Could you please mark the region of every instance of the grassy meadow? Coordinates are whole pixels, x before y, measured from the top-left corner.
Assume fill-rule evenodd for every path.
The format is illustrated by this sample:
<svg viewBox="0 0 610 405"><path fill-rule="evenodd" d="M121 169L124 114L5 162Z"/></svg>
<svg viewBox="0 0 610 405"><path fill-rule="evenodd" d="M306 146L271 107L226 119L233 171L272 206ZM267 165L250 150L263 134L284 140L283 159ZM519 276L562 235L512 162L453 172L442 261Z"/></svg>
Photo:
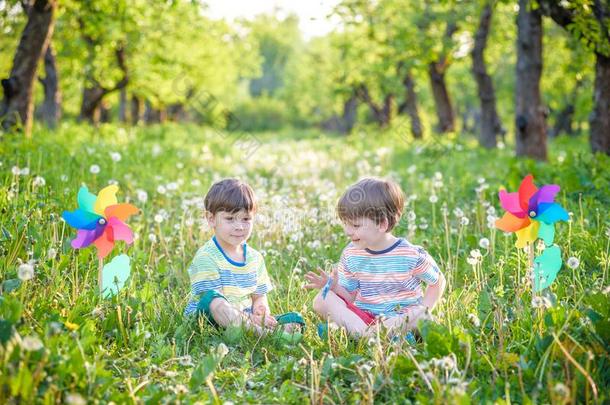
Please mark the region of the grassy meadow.
<svg viewBox="0 0 610 405"><path fill-rule="evenodd" d="M582 140L564 137L550 141L548 164L514 158L512 144L489 152L478 147L474 139L460 138L407 142L401 130L364 130L349 137L295 130L254 135L226 133L196 126L168 124L135 129L103 124L97 129L66 122L54 133L37 128L32 141L6 136L0 143L0 403L306 403L602 403L610 401L610 254L610 158L592 155ZM400 183L408 199L396 234L427 248L448 278L447 292L435 311L436 321L421 325L422 340L414 344L384 338L351 340L340 330L332 330L325 341L318 337L311 302L316 292L303 289L305 271L335 263L347 242L334 210L337 199L350 183L369 175L391 177ZM223 333L202 322L182 317L189 294L188 266L196 250L212 235L203 220L203 197L212 182L231 175L251 183L261 206L249 244L263 253L275 287L269 296L273 312L300 311L308 323L302 342L291 346L272 337ZM525 174L533 173L536 185L555 183L562 187L557 200L570 214L570 221L557 223L555 242L561 247L564 264L553 286L534 295L528 280L527 253L514 247L516 236L494 229L493 222L504 213L496 196L500 186L514 192ZM76 193L83 183L94 194L113 181L119 185L119 202L132 202L143 211L128 221L137 238L131 247L119 242L106 261L124 251L132 258L132 274L125 288L112 299L101 299L97 289L98 262L94 248L74 251L69 242L77 234L61 218L62 211L77 209Z"/></svg>

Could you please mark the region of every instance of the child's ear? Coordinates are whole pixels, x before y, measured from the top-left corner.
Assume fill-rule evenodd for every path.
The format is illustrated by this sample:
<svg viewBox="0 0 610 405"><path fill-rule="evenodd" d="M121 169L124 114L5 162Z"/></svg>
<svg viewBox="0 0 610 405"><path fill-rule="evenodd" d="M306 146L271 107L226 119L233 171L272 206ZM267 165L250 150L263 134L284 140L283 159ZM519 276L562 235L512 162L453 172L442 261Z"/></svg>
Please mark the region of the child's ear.
<svg viewBox="0 0 610 405"><path fill-rule="evenodd" d="M389 222L387 218L384 218L379 222L378 227L379 231L383 233L387 233L389 226Z"/></svg>
<svg viewBox="0 0 610 405"><path fill-rule="evenodd" d="M206 211L205 213L205 217L210 228L214 228L215 226L215 215L210 212Z"/></svg>

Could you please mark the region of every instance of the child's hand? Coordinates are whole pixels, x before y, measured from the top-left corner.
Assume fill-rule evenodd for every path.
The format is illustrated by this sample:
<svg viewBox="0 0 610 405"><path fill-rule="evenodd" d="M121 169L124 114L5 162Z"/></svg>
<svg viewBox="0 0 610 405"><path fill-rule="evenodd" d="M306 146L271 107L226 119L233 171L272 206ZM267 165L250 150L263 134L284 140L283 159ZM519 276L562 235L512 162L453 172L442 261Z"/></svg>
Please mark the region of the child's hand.
<svg viewBox="0 0 610 405"><path fill-rule="evenodd" d="M255 325L259 326L263 325L265 327L270 328L274 328L277 324L277 320L272 316L267 313L267 309L263 306L260 306L253 309L251 316L250 314L250 319Z"/></svg>
<svg viewBox="0 0 610 405"><path fill-rule="evenodd" d="M313 272L309 272L304 276L308 282L305 286L305 288L310 289L321 289L327 284L330 275L320 268L317 269L319 275ZM333 271L332 276L333 280L332 281L331 290L337 285L338 279L338 272L336 268Z"/></svg>

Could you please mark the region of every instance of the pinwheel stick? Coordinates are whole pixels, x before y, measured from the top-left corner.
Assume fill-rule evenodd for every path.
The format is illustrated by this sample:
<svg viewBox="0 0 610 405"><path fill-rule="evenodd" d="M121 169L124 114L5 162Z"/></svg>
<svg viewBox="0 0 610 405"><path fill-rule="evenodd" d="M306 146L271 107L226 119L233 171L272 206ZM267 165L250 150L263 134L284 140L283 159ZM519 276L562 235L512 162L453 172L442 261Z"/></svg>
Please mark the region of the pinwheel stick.
<svg viewBox="0 0 610 405"><path fill-rule="evenodd" d="M103 263L103 258L99 258L98 275L98 282L99 292L101 296L102 294L102 276L104 264Z"/></svg>
<svg viewBox="0 0 610 405"><path fill-rule="evenodd" d="M532 242L528 242L527 247L527 278L528 282L532 288L533 290L534 286L533 282L534 278L534 245Z"/></svg>

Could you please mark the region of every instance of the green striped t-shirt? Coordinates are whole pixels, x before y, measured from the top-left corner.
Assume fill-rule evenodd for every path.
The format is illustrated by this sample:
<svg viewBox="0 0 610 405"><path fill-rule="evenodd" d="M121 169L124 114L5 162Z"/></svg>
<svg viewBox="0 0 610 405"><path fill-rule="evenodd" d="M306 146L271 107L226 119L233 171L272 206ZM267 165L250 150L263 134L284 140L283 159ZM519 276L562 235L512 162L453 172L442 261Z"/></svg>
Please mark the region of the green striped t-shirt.
<svg viewBox="0 0 610 405"><path fill-rule="evenodd" d="M237 262L229 258L214 237L198 250L188 270L191 284L191 299L184 310L185 316L195 312L200 297L204 292L214 290L225 296L229 303L236 305L241 309L249 308L251 304L251 294L264 295L272 289L272 285L268 275L263 257L258 251L243 244L245 262Z"/></svg>

